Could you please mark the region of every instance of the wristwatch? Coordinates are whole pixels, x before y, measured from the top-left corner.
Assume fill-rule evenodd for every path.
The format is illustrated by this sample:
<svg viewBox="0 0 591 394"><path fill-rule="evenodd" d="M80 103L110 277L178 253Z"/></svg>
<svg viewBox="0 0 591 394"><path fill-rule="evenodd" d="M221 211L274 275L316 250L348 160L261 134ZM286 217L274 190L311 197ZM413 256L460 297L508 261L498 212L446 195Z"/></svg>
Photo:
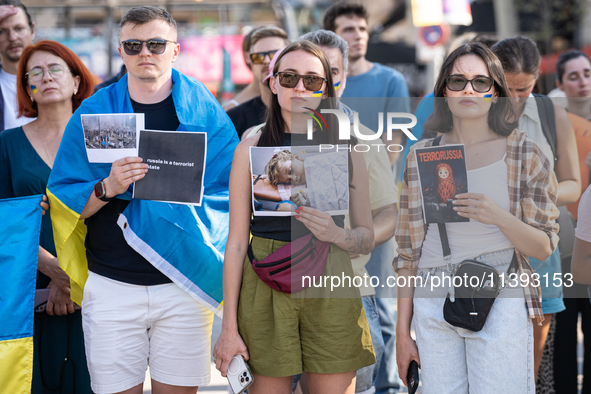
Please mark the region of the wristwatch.
<svg viewBox="0 0 591 394"><path fill-rule="evenodd" d="M94 186L94 192L96 197L100 200L106 202L110 201L116 198L116 196L109 198L106 197L106 190L104 182L104 179L97 182Z"/></svg>

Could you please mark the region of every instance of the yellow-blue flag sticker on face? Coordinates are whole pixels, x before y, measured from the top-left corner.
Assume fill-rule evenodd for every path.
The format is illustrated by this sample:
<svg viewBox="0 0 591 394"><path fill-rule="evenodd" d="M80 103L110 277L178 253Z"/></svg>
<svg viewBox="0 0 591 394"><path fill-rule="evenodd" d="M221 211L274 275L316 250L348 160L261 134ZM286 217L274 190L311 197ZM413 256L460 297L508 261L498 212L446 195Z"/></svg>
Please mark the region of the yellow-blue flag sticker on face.
<svg viewBox="0 0 591 394"><path fill-rule="evenodd" d="M335 91L340 89L341 81L338 82L334 84Z"/></svg>
<svg viewBox="0 0 591 394"><path fill-rule="evenodd" d="M313 91L313 97L321 97L323 92L322 90L318 91Z"/></svg>
<svg viewBox="0 0 591 394"><path fill-rule="evenodd" d="M38 89L37 89L36 85L31 85L31 90L32 94L34 94L38 93Z"/></svg>
<svg viewBox="0 0 591 394"><path fill-rule="evenodd" d="M492 94L487 94L485 95L484 96L484 101L487 102L491 102L492 98Z"/></svg>
<svg viewBox="0 0 591 394"><path fill-rule="evenodd" d="M33 337L34 301L42 211L39 205L42 198L41 194L27 197L0 200L0 217L4 218L3 225L0 229L2 244L0 251L0 322L0 389L2 393L20 394L31 393L33 359Z"/></svg>

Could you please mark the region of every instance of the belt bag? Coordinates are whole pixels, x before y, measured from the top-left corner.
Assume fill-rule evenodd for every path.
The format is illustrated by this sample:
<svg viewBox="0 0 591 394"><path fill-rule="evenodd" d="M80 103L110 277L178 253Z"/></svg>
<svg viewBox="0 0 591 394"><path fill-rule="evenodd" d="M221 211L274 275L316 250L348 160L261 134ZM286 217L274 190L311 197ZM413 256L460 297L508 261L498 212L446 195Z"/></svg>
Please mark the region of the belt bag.
<svg viewBox="0 0 591 394"><path fill-rule="evenodd" d="M515 251L507 273L502 284L499 271L491 266L475 260L465 260L459 263L451 272L451 285L443 307L444 319L451 325L476 332L482 329L496 298L504 288L510 274L519 268ZM451 256L445 223L438 223L439 230L442 243L444 258L449 263Z"/></svg>
<svg viewBox="0 0 591 394"><path fill-rule="evenodd" d="M330 243L321 241L315 238L312 233L303 237L297 239L279 249L260 261L255 260L250 243L247 253L253 269L256 274L268 285L274 289L286 293L296 293L309 286L316 277L317 281L323 274L325 269L330 248ZM308 286L303 286L302 276L310 277L310 281L306 280Z"/></svg>

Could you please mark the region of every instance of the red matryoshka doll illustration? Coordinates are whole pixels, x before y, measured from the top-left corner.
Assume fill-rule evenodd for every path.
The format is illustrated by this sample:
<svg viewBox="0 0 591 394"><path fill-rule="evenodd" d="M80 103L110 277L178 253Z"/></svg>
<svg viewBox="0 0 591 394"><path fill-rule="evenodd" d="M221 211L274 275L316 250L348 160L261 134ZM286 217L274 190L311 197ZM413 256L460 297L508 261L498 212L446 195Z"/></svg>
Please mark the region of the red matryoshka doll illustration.
<svg viewBox="0 0 591 394"><path fill-rule="evenodd" d="M441 203L447 203L447 199L452 199L455 197L457 189L455 183L451 166L449 164L442 162L435 167L436 191L437 196Z"/></svg>

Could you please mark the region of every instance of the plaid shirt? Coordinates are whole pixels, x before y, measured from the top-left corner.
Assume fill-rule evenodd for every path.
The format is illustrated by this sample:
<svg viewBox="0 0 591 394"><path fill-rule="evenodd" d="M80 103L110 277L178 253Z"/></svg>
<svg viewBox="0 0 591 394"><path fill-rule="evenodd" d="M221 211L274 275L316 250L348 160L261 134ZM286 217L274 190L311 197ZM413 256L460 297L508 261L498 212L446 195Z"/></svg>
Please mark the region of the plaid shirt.
<svg viewBox="0 0 591 394"><path fill-rule="evenodd" d="M526 137L526 133L516 130L507 139L507 154L506 161L508 169L509 191L511 206L511 213L526 223L545 232L548 236L553 251L558 243L558 226L556 222L559 212L555 204L557 198L558 186L556 178L549 161L536 144ZM393 266L396 271L403 268L409 269L415 274L418 266L423 242L427 231L427 225L423 218L422 197L414 149L432 146L433 138L417 143L411 147L411 151L408 156L401 191L399 212L395 237L398 244L398 256L394 259ZM532 277L533 271L529 263L528 257L516 250L521 274L525 274L530 278L528 286L523 286L526 301L530 317L536 317L540 323L544 319L541 304L541 293L539 287L533 285Z"/></svg>

